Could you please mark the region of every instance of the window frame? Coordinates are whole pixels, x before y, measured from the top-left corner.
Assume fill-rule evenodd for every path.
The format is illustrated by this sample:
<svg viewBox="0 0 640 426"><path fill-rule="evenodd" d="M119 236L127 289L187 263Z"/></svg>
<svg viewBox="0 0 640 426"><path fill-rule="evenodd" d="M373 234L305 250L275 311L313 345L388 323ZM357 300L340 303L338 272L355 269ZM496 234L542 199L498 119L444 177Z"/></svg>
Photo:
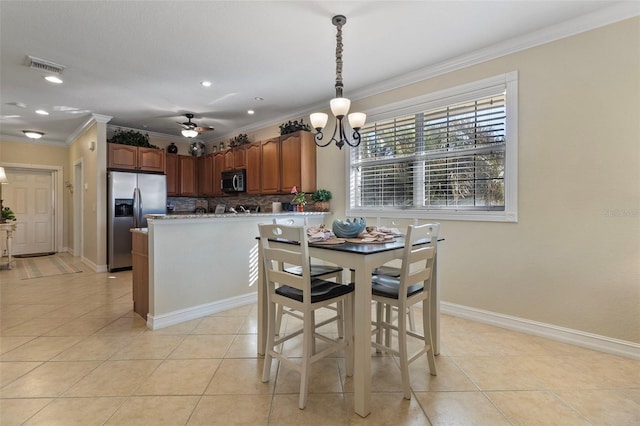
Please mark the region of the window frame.
<svg viewBox="0 0 640 426"><path fill-rule="evenodd" d="M351 166L351 151L345 157L346 191L346 215L358 217L374 217L378 216L435 220L489 221L496 222L518 222L518 72L514 71L504 74L461 85L383 106L368 111L367 121L370 123L418 113L495 94L498 89L504 90L506 97L505 159L504 164L505 175L504 186L504 210L470 210L449 208L354 207L354 171Z"/></svg>

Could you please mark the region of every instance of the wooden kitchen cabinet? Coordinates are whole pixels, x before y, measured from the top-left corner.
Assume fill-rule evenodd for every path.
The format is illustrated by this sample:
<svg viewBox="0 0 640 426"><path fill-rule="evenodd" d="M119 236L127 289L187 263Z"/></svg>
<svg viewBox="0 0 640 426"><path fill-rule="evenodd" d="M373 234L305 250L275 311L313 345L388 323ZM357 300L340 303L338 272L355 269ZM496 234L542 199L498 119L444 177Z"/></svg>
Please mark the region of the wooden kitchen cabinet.
<svg viewBox="0 0 640 426"><path fill-rule="evenodd" d="M155 172L165 172L165 151L161 149L150 148L108 143L108 168L112 169Z"/></svg>
<svg viewBox="0 0 640 426"><path fill-rule="evenodd" d="M299 131L297 132L280 136L281 185L281 192L288 193L294 185L299 192L311 193L316 191L316 147L313 134L305 131Z"/></svg>
<svg viewBox="0 0 640 426"><path fill-rule="evenodd" d="M224 151L223 150L224 161L223 170L233 170L234 166L234 154L232 149L228 149Z"/></svg>
<svg viewBox="0 0 640 426"><path fill-rule="evenodd" d="M167 196L198 196L197 187L197 157L173 154L167 154L166 157L167 168L166 172L167 182Z"/></svg>
<svg viewBox="0 0 640 426"><path fill-rule="evenodd" d="M198 192L199 196L209 196L213 195L213 170L214 154L208 154L204 156L197 157L198 185Z"/></svg>
<svg viewBox="0 0 640 426"><path fill-rule="evenodd" d="M232 148L233 153L234 163L233 168L236 169L244 169L247 167L246 156L246 146L239 146L241 147Z"/></svg>
<svg viewBox="0 0 640 426"><path fill-rule="evenodd" d="M218 152L213 155L213 162L212 175L213 179L212 184L212 195L218 196L223 194L221 183L221 177L224 166L224 162L225 158L224 152Z"/></svg>
<svg viewBox="0 0 640 426"><path fill-rule="evenodd" d="M228 170L241 169L246 168L246 148L243 146L227 149L224 153L224 171Z"/></svg>
<svg viewBox="0 0 640 426"><path fill-rule="evenodd" d="M280 153L280 141L278 137L261 141L261 168L260 172L261 194L275 194L280 193L280 168L281 164Z"/></svg>
<svg viewBox="0 0 640 426"><path fill-rule="evenodd" d="M246 190L247 194L261 194L261 143L255 143L246 147L245 153L246 163Z"/></svg>
<svg viewBox="0 0 640 426"><path fill-rule="evenodd" d="M136 230L132 232L132 282L133 310L146 320L149 309L149 277L148 254L148 236L146 232Z"/></svg>

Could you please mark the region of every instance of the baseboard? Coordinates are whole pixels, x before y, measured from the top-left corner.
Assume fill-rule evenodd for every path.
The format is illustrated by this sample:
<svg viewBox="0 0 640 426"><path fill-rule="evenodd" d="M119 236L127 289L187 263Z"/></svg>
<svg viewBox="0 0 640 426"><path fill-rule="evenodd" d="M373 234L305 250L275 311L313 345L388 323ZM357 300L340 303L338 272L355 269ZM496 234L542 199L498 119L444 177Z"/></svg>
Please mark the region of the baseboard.
<svg viewBox="0 0 640 426"><path fill-rule="evenodd" d="M553 325L483 310L441 301L440 312L446 314L516 331L534 335L590 349L634 359L640 359L640 344L585 332Z"/></svg>
<svg viewBox="0 0 640 426"><path fill-rule="evenodd" d="M87 258L83 256L82 258L81 256L81 261L95 272L98 273L107 272L107 265L98 265L93 262Z"/></svg>
<svg viewBox="0 0 640 426"><path fill-rule="evenodd" d="M240 296L200 305L159 315L154 316L150 314L147 315L147 327L152 330L156 330L213 314L257 302L257 293L254 292Z"/></svg>

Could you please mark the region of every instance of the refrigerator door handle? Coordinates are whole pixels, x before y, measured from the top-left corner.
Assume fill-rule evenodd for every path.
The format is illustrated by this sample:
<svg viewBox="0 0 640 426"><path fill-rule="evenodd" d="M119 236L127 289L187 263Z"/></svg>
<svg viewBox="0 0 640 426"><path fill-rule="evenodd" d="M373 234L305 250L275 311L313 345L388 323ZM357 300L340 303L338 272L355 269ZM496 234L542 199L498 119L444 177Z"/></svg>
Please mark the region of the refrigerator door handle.
<svg viewBox="0 0 640 426"><path fill-rule="evenodd" d="M136 186L133 191L133 227L136 228L138 227L139 201L138 195L139 195L138 189Z"/></svg>
<svg viewBox="0 0 640 426"><path fill-rule="evenodd" d="M143 214L143 202L140 190L139 188L135 188L138 193L138 211L137 226L135 227L142 227L143 221L142 212Z"/></svg>

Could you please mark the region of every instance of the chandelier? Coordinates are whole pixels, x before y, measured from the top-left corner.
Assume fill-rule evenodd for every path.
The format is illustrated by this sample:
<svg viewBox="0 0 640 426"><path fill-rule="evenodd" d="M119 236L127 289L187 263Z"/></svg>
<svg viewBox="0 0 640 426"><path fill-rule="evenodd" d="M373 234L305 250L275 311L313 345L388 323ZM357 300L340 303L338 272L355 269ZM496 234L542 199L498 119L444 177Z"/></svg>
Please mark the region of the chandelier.
<svg viewBox="0 0 640 426"><path fill-rule="evenodd" d="M324 113L312 113L310 116L311 125L316 129L315 140L316 145L320 147L327 147L332 141L341 149L345 143L352 147L357 147L360 143L360 135L359 130L363 127L366 120L366 114L358 112L348 114L351 101L347 98L343 97L342 66L342 52L343 48L342 39L342 27L346 22L346 17L342 15L337 15L332 18L332 23L337 27L336 44L336 81L335 85L336 97L330 101L330 107L333 114L336 118L336 123L333 134L330 140L323 142L324 135L322 131L326 125L328 120L328 115ZM345 129L345 117L347 115L349 124L353 132L351 136L354 141L350 141L348 136L349 130Z"/></svg>

